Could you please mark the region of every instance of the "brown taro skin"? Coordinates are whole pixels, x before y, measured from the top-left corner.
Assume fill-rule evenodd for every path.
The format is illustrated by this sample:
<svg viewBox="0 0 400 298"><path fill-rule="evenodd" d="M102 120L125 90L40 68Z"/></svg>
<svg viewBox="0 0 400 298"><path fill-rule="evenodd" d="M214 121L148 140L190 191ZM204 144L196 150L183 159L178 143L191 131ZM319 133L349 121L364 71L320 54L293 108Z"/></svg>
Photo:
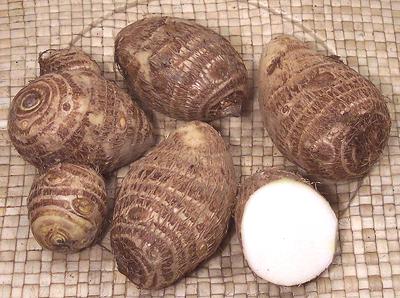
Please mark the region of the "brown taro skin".
<svg viewBox="0 0 400 298"><path fill-rule="evenodd" d="M234 216L235 221L236 233L241 245L241 223L246 203L252 194L260 188L276 180L285 178L300 182L312 186L309 181L308 181L299 175L295 173L285 170L274 167L270 168L266 168L262 170L257 172L246 179L240 186L238 190L237 199L235 207Z"/></svg>
<svg viewBox="0 0 400 298"><path fill-rule="evenodd" d="M85 70L92 71L96 74L101 75L101 70L97 63L88 55L80 49L75 47L70 48L57 50L53 49L49 49L39 54L40 75L56 72L76 70Z"/></svg>
<svg viewBox="0 0 400 298"><path fill-rule="evenodd" d="M63 161L88 165L103 173L108 173L129 163L141 156L154 142L151 124L144 113L131 99L128 94L121 90L115 83L106 80L93 71L85 69L77 69L45 74L30 83L19 92L12 101L9 113L8 128L10 138L15 148L24 159L31 163L42 171L51 166Z"/></svg>
<svg viewBox="0 0 400 298"><path fill-rule="evenodd" d="M31 229L35 238L42 247L53 251L67 253L73 253L81 250L91 245L97 240L103 229L107 215L111 205L109 200L106 196L105 184L103 178L90 168L85 166L62 163L50 168L47 172L36 177L33 184L28 197L28 213Z"/></svg>
<svg viewBox="0 0 400 298"><path fill-rule="evenodd" d="M391 122L389 113L383 95L371 82L343 63L338 58L322 55L294 37L284 35L275 38L266 45L260 62L259 85L259 103L265 126L274 143L285 157L305 170L307 174L318 179L334 181L347 181L364 177L380 157L388 140Z"/></svg>
<svg viewBox="0 0 400 298"><path fill-rule="evenodd" d="M232 158L225 143L218 133L209 125L196 120L177 130L141 159L133 163L121 186L117 196L111 232L111 244L118 266L118 270L125 275L140 288L157 289L170 285L190 272L216 251L227 230L237 188Z"/></svg>
<svg viewBox="0 0 400 298"><path fill-rule="evenodd" d="M209 121L228 116L240 116L242 104L249 96L249 91L246 68L240 56L226 39L213 31L207 28L188 20L169 17L152 17L140 20L125 27L118 33L115 43L115 60L121 72L125 78L132 93L141 101L144 106L162 113L170 117L182 120L196 120Z"/></svg>

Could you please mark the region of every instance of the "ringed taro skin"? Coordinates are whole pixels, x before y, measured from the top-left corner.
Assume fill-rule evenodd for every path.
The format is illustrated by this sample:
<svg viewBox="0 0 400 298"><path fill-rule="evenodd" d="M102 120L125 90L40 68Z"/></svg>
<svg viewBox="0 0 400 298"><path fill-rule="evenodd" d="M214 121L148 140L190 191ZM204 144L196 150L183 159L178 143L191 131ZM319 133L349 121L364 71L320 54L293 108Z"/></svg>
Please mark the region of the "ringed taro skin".
<svg viewBox="0 0 400 298"><path fill-rule="evenodd" d="M371 82L343 63L336 57L322 55L294 37L284 35L275 38L266 45L260 62L259 85L259 104L265 127L274 143L284 156L305 170L307 174L314 178L335 181L353 180L365 176L380 157L388 141L391 123L389 112L383 95Z"/></svg>
<svg viewBox="0 0 400 298"><path fill-rule="evenodd" d="M110 209L111 202L106 195L105 184L103 178L93 170L85 166L66 163L62 163L52 167L45 173L36 177L27 200L28 202L28 214L33 235L42 247L54 251L66 253L74 253L88 247L98 240L99 236L103 230L105 223L105 219Z"/></svg>
<svg viewBox="0 0 400 298"><path fill-rule="evenodd" d="M140 20L125 27L118 33L115 43L115 60L131 91L141 102L143 106L160 112L170 117L182 120L195 120L210 121L227 116L239 116L241 111L243 102L249 97L249 89L246 68L240 56L226 39L209 29L193 22L184 19L168 17L153 17Z"/></svg>
<svg viewBox="0 0 400 298"><path fill-rule="evenodd" d="M142 158L132 164L130 169L123 181L117 196L111 233L111 243L118 266L118 270L125 275L140 288L159 289L172 284L193 270L203 261L211 256L217 249L226 234L237 188L232 158L221 136L210 125L196 121L178 129Z"/></svg>
<svg viewBox="0 0 400 298"><path fill-rule="evenodd" d="M114 83L99 76L99 68L92 59L80 50L50 50L40 56L41 73L46 73L31 82L14 97L9 111L8 130L10 138L15 148L24 159L31 163L42 171L51 166L62 161L88 165L103 173L108 173L129 163L141 156L154 142L151 124L142 110L133 102L129 96Z"/></svg>

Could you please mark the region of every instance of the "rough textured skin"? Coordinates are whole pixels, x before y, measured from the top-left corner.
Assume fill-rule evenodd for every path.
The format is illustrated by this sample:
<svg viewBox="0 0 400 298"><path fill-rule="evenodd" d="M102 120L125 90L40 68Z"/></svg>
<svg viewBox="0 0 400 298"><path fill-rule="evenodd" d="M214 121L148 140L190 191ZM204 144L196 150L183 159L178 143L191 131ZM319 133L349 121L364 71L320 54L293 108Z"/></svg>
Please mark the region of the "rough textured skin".
<svg viewBox="0 0 400 298"><path fill-rule="evenodd" d="M209 29L188 20L168 17L153 17L140 20L124 28L118 33L115 43L115 60L127 82L132 92L144 105L176 119L209 121L226 116L240 116L242 103L249 97L249 91L246 68L240 56L226 39Z"/></svg>
<svg viewBox="0 0 400 298"><path fill-rule="evenodd" d="M293 37L281 36L274 39L266 46L260 63L259 102L266 129L279 150L291 161L303 168L311 176L336 181L351 180L364 176L379 158L388 140L391 122L389 114L384 98L378 89L368 80L334 57L324 56L311 49L307 45Z"/></svg>
<svg viewBox="0 0 400 298"><path fill-rule="evenodd" d="M117 261L119 271L124 274L134 283L141 288L161 288L170 285L197 267L199 263L211 256L217 249L227 230L237 188L232 158L224 141L214 129L206 123L192 122L179 129L142 158L132 164L130 170L123 181L117 197L111 233L111 245Z"/></svg>
<svg viewBox="0 0 400 298"><path fill-rule="evenodd" d="M276 168L269 168L258 172L254 174L245 180L243 184L239 187L235 209L234 216L235 221L236 233L241 245L241 223L244 210L246 204L251 195L257 190L263 186L274 181L279 179L286 178L301 182L312 186L307 180L300 176L292 172Z"/></svg>
<svg viewBox="0 0 400 298"><path fill-rule="evenodd" d="M92 59L88 55L78 48L73 47L71 48L58 50L50 49L40 53L38 61L40 66L40 75L56 72L64 71L77 70L87 70L92 71L101 76L101 71L97 63Z"/></svg>
<svg viewBox="0 0 400 298"><path fill-rule="evenodd" d="M89 165L102 173L110 172L131 162L143 154L153 143L152 127L143 111L132 101L128 95L111 82L99 76L94 72L86 70L73 70L43 75L29 84L20 91L12 101L9 113L8 128L11 141L21 156L41 170L63 161Z"/></svg>
<svg viewBox="0 0 400 298"><path fill-rule="evenodd" d="M76 252L89 246L95 241L102 230L104 224L104 220L110 208L110 202L107 200L104 181L97 173L88 167L75 165L66 163L62 163L50 168L46 173L39 176L35 179L28 197L28 214L33 235L40 245L47 249L59 252L70 253Z"/></svg>

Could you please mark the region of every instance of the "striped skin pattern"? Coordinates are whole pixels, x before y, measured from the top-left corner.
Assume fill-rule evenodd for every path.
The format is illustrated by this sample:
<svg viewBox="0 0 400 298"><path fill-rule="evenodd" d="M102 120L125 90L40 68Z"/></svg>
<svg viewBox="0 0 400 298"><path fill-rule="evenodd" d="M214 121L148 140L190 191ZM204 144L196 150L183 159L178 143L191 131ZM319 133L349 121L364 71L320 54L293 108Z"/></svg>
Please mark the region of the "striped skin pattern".
<svg viewBox="0 0 400 298"><path fill-rule="evenodd" d="M224 141L214 129L207 124L195 121L177 130L141 159L133 163L120 188L116 201L111 232L111 244L120 272L124 274L134 283L141 288L156 289L170 285L197 267L199 263L206 259L215 252L226 233L237 188L232 158Z"/></svg>
<svg viewBox="0 0 400 298"><path fill-rule="evenodd" d="M86 70L91 71L101 76L101 70L97 63L81 50L79 48L71 47L72 48L58 50L50 49L40 53L38 61L40 66L40 75L56 72L64 71L79 70Z"/></svg>
<svg viewBox="0 0 400 298"><path fill-rule="evenodd" d="M118 33L115 43L115 60L121 72L127 81L131 90L143 105L174 118L184 120L198 120L209 121L227 116L240 116L242 104L249 96L249 91L246 68L240 56L226 39L209 29L188 20L168 17L153 17L140 20L127 26Z"/></svg>
<svg viewBox="0 0 400 298"><path fill-rule="evenodd" d="M41 170L63 161L89 165L102 173L110 172L132 162L145 152L153 143L152 127L143 111L131 100L129 96L112 82L106 80L92 71L80 69L46 74L31 82L18 93L13 100L10 106L8 128L11 141L21 156Z"/></svg>
<svg viewBox="0 0 400 298"><path fill-rule="evenodd" d="M323 56L294 37L281 36L274 39L266 46L260 63L259 100L260 109L263 115L264 124L272 140L285 157L304 169L310 176L335 181L353 180L364 176L379 158L387 143L391 126L390 116L383 95L371 82L334 57Z"/></svg>
<svg viewBox="0 0 400 298"><path fill-rule="evenodd" d="M103 228L110 206L110 202L106 196L105 184L103 178L93 170L85 166L63 163L50 168L46 173L39 176L35 179L28 197L28 211L32 232L35 238L42 247L58 252L71 253L79 251L89 246L96 241Z"/></svg>

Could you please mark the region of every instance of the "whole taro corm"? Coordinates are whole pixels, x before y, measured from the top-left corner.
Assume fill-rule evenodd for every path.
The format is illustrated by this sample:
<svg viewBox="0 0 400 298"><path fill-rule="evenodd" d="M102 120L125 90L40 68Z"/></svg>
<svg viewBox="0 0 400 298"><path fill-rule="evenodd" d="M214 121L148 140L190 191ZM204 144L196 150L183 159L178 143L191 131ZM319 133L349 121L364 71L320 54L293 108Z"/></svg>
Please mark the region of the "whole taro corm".
<svg viewBox="0 0 400 298"><path fill-rule="evenodd" d="M115 60L131 91L143 106L160 112L170 117L183 120L196 120L209 121L227 116L239 116L241 111L243 102L249 97L249 91L246 68L241 58L229 42L214 31L188 20L169 17L153 17L140 20L124 28L118 33L115 43Z"/></svg>

